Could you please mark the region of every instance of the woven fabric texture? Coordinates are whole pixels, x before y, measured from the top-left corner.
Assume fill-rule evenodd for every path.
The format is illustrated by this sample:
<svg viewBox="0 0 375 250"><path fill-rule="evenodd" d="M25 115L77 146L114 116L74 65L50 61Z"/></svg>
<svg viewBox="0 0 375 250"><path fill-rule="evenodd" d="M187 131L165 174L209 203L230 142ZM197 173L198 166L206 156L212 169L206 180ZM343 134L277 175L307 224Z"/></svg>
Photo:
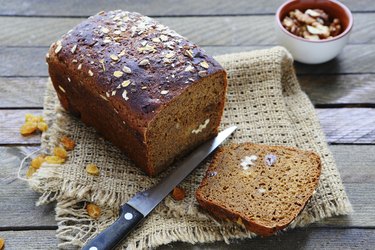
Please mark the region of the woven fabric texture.
<svg viewBox="0 0 375 250"><path fill-rule="evenodd" d="M234 125L238 125L238 130L226 143L247 141L272 145L292 146L317 152L322 159L322 173L317 191L301 214L297 217L289 227L304 226L315 221L332 216L346 214L351 211L351 206L346 194L333 158L328 148L313 107L307 96L300 89L293 67L293 60L288 52L279 46L271 49L225 55L216 57L228 73L229 84L225 109L221 129ZM96 134L93 129L87 127L78 120L67 113L60 106L50 82L46 93L44 114L51 128L42 136L42 147L45 152L51 152L54 146L59 145L59 139L64 135L71 137L77 144L76 148L70 152L67 162L61 165L52 165L44 164L33 176L29 182L32 188L41 193L39 204L57 201L56 216L58 223L57 236L60 240L59 247L83 246L86 241L105 228L115 220L118 213L118 207L137 192L146 189L159 181L168 171L157 178L148 177L138 170L128 158L116 148ZM183 201L175 201L168 196L145 221L123 242L122 249L137 249L152 248L175 241L181 241L193 243L223 240L227 242L235 238L247 238L256 236L233 223L217 222L199 208L194 196L195 191L201 180L210 161L208 158L187 178L181 184L187 195ZM102 214L98 220L91 219L84 208L88 201L101 206ZM94 163L100 167L100 176L91 176L86 173L85 166L89 163Z"/></svg>

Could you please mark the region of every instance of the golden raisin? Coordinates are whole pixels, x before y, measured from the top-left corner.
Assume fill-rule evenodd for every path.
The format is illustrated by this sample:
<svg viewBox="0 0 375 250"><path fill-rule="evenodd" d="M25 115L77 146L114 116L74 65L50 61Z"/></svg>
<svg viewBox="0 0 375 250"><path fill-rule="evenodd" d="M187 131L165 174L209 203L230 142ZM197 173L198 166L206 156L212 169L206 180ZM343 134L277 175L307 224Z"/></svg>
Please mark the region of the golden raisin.
<svg viewBox="0 0 375 250"><path fill-rule="evenodd" d="M36 172L36 169L30 166L27 171L26 173L26 177L29 178Z"/></svg>
<svg viewBox="0 0 375 250"><path fill-rule="evenodd" d="M5 239L1 238L0 239L0 250L3 250L5 246Z"/></svg>
<svg viewBox="0 0 375 250"><path fill-rule="evenodd" d="M57 156L63 159L66 159L68 155L67 156L67 152L64 148L60 147L55 147L53 151L55 156Z"/></svg>
<svg viewBox="0 0 375 250"><path fill-rule="evenodd" d="M90 163L90 165L89 163L86 167L87 174L88 173L92 175L99 175L100 170L99 169L95 164Z"/></svg>
<svg viewBox="0 0 375 250"><path fill-rule="evenodd" d="M27 122L21 126L20 133L23 135L29 135L35 132L37 128L37 123L35 122Z"/></svg>
<svg viewBox="0 0 375 250"><path fill-rule="evenodd" d="M25 113L25 122L37 122L37 118L32 114L27 113L26 115Z"/></svg>
<svg viewBox="0 0 375 250"><path fill-rule="evenodd" d="M37 126L38 129L43 132L47 131L48 127L47 123L43 122L39 122Z"/></svg>
<svg viewBox="0 0 375 250"><path fill-rule="evenodd" d="M87 204L86 209L88 213L91 218L95 219L99 218L100 214L101 214L101 210L100 207L92 203L88 203L90 204Z"/></svg>
<svg viewBox="0 0 375 250"><path fill-rule="evenodd" d="M45 162L45 159L43 155L39 155L41 156L38 156L31 161L31 167L36 168L34 169L39 169L42 163Z"/></svg>
<svg viewBox="0 0 375 250"><path fill-rule="evenodd" d="M35 119L38 121L36 122L42 123L40 122L45 122L44 118L42 117L44 116L38 115L40 116L35 116Z"/></svg>
<svg viewBox="0 0 375 250"><path fill-rule="evenodd" d="M177 201L183 200L185 197L185 192L182 188L178 187L175 187L173 190L172 194L172 198L176 200Z"/></svg>
<svg viewBox="0 0 375 250"><path fill-rule="evenodd" d="M65 149L69 151L74 149L75 145L75 142L73 140L66 136L63 136L60 141L61 141L61 142Z"/></svg>
<svg viewBox="0 0 375 250"><path fill-rule="evenodd" d="M63 158L58 157L60 156L46 156L45 159L46 162L50 164L61 164L65 162L65 159Z"/></svg>

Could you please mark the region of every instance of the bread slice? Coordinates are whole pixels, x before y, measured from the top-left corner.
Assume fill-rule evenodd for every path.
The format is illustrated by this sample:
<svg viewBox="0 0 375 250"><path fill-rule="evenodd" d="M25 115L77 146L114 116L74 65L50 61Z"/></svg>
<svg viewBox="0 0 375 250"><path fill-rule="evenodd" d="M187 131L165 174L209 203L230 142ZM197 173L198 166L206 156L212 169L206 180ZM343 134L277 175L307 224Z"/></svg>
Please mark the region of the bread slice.
<svg viewBox="0 0 375 250"><path fill-rule="evenodd" d="M312 152L281 146L271 146L248 143L234 144L223 147L217 152L200 185L196 192L196 198L201 206L217 217L235 222L244 226L250 231L262 236L269 236L289 225L304 208L317 186L321 171L321 165L319 156Z"/></svg>

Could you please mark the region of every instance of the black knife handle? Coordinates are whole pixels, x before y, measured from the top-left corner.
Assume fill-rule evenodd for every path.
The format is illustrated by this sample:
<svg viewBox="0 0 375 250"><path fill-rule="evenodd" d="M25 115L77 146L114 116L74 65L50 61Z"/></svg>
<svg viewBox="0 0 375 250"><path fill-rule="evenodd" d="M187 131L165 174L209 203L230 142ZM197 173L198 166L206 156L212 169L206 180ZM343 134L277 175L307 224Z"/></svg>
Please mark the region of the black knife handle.
<svg viewBox="0 0 375 250"><path fill-rule="evenodd" d="M125 204L120 209L120 217L111 225L87 243L81 250L107 250L114 249L135 227L144 217L141 213L129 205Z"/></svg>

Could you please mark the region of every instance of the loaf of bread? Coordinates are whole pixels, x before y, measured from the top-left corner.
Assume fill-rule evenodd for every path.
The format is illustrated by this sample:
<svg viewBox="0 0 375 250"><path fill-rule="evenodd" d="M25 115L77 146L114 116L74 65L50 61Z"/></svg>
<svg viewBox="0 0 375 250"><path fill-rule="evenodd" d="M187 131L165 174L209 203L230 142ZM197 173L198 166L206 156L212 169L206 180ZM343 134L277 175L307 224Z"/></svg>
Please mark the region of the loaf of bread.
<svg viewBox="0 0 375 250"><path fill-rule="evenodd" d="M289 225L304 208L317 186L321 171L321 165L319 156L312 152L280 146L270 146L244 143L226 146L220 149L215 156L201 184L196 193L196 198L201 206L215 216L219 218L232 221L244 226L250 231L263 236L269 236Z"/></svg>
<svg viewBox="0 0 375 250"><path fill-rule="evenodd" d="M58 41L52 44L47 55L47 60L50 76L62 106L68 111L77 116L86 124L93 127L104 137L120 148L142 169L149 175L154 176L173 162L176 158L185 154L199 144L216 135L223 111L227 81L225 72L221 66L203 50L167 27L150 18L139 14L116 10L118 11L102 12L81 23L66 34Z"/></svg>

